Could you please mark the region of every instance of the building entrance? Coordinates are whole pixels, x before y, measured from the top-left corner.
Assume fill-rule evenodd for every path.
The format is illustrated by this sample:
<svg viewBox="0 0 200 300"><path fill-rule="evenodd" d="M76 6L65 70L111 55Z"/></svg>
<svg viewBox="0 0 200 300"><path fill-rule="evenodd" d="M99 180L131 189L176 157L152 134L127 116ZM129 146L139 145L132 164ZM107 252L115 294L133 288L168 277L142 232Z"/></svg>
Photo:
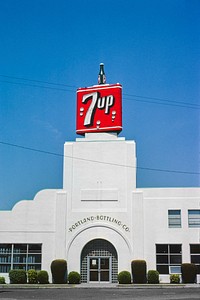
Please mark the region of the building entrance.
<svg viewBox="0 0 200 300"><path fill-rule="evenodd" d="M81 256L81 282L87 283L88 282L117 282L118 266L118 262L117 253L115 247L111 243L106 240L102 239L94 239L85 245L82 251Z"/></svg>
<svg viewBox="0 0 200 300"><path fill-rule="evenodd" d="M88 257L89 261L88 262L88 274L89 282L111 282L111 257Z"/></svg>

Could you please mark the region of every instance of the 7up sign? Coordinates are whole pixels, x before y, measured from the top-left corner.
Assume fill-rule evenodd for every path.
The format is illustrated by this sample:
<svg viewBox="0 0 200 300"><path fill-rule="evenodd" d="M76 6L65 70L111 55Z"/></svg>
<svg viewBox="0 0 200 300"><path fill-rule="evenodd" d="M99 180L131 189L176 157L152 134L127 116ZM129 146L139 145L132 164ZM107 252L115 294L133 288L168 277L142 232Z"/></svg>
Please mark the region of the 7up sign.
<svg viewBox="0 0 200 300"><path fill-rule="evenodd" d="M97 85L92 87L84 88L79 88L77 91L77 119L76 130L77 134L83 134L89 132L100 132L115 131L120 132L122 129L122 86L119 84L108 85L107 83L103 85Z"/></svg>

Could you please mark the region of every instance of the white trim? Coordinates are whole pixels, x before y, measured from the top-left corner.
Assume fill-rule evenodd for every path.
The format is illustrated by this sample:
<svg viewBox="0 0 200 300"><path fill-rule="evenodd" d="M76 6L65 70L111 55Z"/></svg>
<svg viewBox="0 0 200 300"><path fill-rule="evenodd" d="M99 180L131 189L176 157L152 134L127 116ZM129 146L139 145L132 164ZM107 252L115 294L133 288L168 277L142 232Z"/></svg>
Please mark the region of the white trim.
<svg viewBox="0 0 200 300"><path fill-rule="evenodd" d="M87 129L88 128L84 129L79 129L75 132L77 133L81 133L79 132L85 133L94 131L97 132L101 132L103 130L107 130L111 131L111 129L116 129L114 130L118 129L116 130L122 130L122 126L114 126L112 127L102 127L98 129L97 128L93 128Z"/></svg>
<svg viewBox="0 0 200 300"><path fill-rule="evenodd" d="M83 92L94 89L102 89L100 90L105 89L118 88L122 89L122 88L121 84L114 84L112 85L106 84L106 86L100 85L95 85L91 87L85 88L79 88L76 92L76 93Z"/></svg>

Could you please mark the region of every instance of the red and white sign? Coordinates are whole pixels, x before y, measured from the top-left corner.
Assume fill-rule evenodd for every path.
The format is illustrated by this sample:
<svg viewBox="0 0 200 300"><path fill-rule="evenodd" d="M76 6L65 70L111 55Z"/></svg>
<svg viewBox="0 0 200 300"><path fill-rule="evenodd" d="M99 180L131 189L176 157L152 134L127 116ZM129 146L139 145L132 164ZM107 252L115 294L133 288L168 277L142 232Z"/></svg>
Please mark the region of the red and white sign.
<svg viewBox="0 0 200 300"><path fill-rule="evenodd" d="M84 88L79 88L77 91L77 105L76 134L83 134L89 132L102 132L115 131L120 132L122 129L122 86L119 84L113 84L111 85L105 84L101 85L97 85L92 87Z"/></svg>

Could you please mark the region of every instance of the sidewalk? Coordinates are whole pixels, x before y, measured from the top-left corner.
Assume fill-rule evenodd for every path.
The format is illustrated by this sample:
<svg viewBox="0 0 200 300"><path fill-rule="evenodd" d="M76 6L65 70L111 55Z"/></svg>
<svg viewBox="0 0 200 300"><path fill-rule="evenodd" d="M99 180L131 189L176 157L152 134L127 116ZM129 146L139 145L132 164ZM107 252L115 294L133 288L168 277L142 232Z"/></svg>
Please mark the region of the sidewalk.
<svg viewBox="0 0 200 300"><path fill-rule="evenodd" d="M87 289L94 288L101 288L106 289L104 288L115 289L151 289L178 288L199 288L200 290L200 284L130 284L106 283L88 283L83 283L75 285L71 284L4 284L0 285L0 289L60 289L79 288L83 288Z"/></svg>

